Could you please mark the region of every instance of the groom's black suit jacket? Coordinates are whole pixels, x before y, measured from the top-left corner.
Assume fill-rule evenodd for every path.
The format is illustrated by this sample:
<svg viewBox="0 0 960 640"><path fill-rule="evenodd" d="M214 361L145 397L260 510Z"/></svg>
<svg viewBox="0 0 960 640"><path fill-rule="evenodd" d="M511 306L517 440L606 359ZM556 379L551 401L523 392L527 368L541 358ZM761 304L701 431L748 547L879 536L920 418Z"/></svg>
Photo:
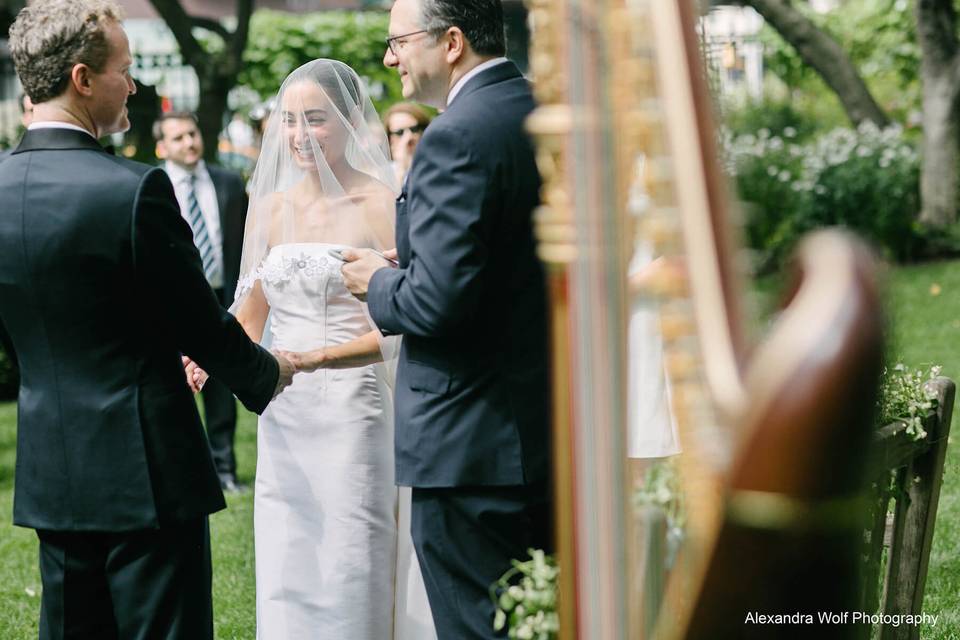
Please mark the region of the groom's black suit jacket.
<svg viewBox="0 0 960 640"><path fill-rule="evenodd" d="M426 130L416 150L409 176L397 205L397 244L401 268L377 270L371 281L367 299L372 318L383 331L404 335L395 386L397 484L424 488L541 483L547 480L549 454L546 295L543 268L535 253L532 217L540 185L532 146L522 124L534 107L530 87L513 63L501 63L470 78L446 110Z"/></svg>
<svg viewBox="0 0 960 640"><path fill-rule="evenodd" d="M185 383L180 353L187 354L228 385L248 408L260 413L269 401L279 375L275 359L248 339L235 319L222 308L206 282L189 226L181 217L171 184L164 170L108 155L87 133L63 129L29 130L14 154L0 165L0 315L16 347L21 370L14 514L14 523L39 529L78 531L128 531L193 519L223 508L224 502L194 400Z"/></svg>

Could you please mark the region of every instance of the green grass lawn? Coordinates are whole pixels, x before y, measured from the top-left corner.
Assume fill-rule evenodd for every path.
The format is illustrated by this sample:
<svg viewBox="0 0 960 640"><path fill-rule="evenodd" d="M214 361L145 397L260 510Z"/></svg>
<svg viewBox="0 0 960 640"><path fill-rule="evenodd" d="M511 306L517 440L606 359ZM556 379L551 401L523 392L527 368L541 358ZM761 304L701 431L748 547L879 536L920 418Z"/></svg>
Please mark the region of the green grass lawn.
<svg viewBox="0 0 960 640"><path fill-rule="evenodd" d="M943 364L943 375L960 381L960 261L947 261L895 269L890 274L887 300L892 326L891 355L910 365ZM922 637L938 640L955 640L960 637L960 490L960 449L957 445L957 431L950 436L924 603L924 612L941 615L936 627L922 629ZM954 408L954 425L960 424L956 418L960 408L959 402Z"/></svg>
<svg viewBox="0 0 960 640"><path fill-rule="evenodd" d="M893 269L889 275L888 307L892 323L892 352L908 365L943 364L945 376L960 378L960 260ZM37 566L37 544L34 532L11 526L15 436L15 406L0 403L0 577L0 637L4 640L26 640L36 638L40 588ZM252 518L252 491L228 498L229 509L211 517L214 572L214 606L217 639L253 639L255 614ZM936 627L923 629L922 638L936 640L960 639L960 534L960 450L951 444L948 456L926 591L924 612L941 615ZM242 410L236 443L240 480L250 486L255 466L255 418Z"/></svg>
<svg viewBox="0 0 960 640"><path fill-rule="evenodd" d="M34 640L38 633L40 579L37 564L37 540L34 531L11 526L15 450L15 404L0 404L0 577L0 639L5 640ZM213 561L213 592L216 637L221 640L252 640L255 635L255 606L253 544L253 499L252 488L241 494L227 496L228 508L210 517ZM256 437L255 416L240 408L236 445L239 480L251 488L256 462Z"/></svg>

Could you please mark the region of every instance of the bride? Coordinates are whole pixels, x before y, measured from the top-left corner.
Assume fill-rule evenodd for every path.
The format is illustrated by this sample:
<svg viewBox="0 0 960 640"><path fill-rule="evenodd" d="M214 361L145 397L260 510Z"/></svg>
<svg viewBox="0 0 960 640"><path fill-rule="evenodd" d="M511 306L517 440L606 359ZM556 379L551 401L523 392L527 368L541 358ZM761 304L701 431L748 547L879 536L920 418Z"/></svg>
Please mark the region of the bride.
<svg viewBox="0 0 960 640"><path fill-rule="evenodd" d="M301 352L295 382L268 407L259 420L254 508L257 634L259 640L342 638L354 640L426 640L436 637L406 523L409 493L399 498L394 482L391 359L398 346L381 337L361 304L343 287L337 250L357 246L385 250L394 247L394 199L397 190L382 127L362 81L345 63L318 59L295 70L283 83L264 136L262 151L251 182L251 204L247 219L237 300L232 310L249 335L282 352Z"/></svg>

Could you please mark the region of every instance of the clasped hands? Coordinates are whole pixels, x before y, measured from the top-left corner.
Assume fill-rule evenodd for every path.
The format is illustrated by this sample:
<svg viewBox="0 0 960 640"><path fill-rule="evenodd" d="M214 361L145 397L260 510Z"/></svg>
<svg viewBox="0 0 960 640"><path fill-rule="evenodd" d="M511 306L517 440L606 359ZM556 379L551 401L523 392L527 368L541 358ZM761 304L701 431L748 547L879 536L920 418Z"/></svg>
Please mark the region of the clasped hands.
<svg viewBox="0 0 960 640"><path fill-rule="evenodd" d="M379 269L394 266L398 256L397 250L393 249L381 253L372 249L348 248L341 252L344 263L341 269L346 288L359 300L365 301L371 276ZM310 372L324 367L328 360L325 348L305 352L293 352L281 350L271 351L277 361L280 373L273 398L291 384L294 375L299 372ZM210 375L187 356L182 356L187 384L193 393L201 391Z"/></svg>
<svg viewBox="0 0 960 640"><path fill-rule="evenodd" d="M299 372L309 372L323 367L326 359L325 349L299 353L280 350L271 351L279 366L279 375L273 398L277 396L288 386L292 383L293 376ZM194 394L200 392L209 378L209 374L190 358L186 356L182 356L187 385Z"/></svg>

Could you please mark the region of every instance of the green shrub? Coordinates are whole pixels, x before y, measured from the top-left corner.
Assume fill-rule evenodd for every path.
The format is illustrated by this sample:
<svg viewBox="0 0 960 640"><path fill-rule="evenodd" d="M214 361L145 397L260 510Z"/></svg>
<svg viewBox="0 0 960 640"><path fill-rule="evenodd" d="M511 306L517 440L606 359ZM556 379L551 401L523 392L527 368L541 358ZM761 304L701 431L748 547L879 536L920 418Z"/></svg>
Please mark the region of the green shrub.
<svg viewBox="0 0 960 640"><path fill-rule="evenodd" d="M881 130L868 122L857 129L838 128L804 144L795 143L792 138L773 135L767 130L736 136L726 132L722 138L728 171L734 176L738 192L745 205L745 233L748 246L756 252L759 271L767 271L779 265L803 233L825 225L846 227L869 239L888 259L909 260L922 251L926 236L914 219L919 207L919 154L897 125Z"/></svg>
<svg viewBox="0 0 960 640"><path fill-rule="evenodd" d="M380 109L401 99L399 77L395 70L386 68L382 62L385 51L389 17L384 11L325 11L308 14L291 14L260 9L252 16L248 43L243 56L244 66L239 75L239 84L249 87L264 99L275 95L283 81L290 72L309 61L320 58L340 60L353 68L367 83L375 106Z"/></svg>
<svg viewBox="0 0 960 640"><path fill-rule="evenodd" d="M740 104L727 104L723 110L723 122L733 136L753 134L766 129L771 137L778 137L791 140L795 143L805 141L814 135L818 128L818 121L795 107L791 101L764 98L759 100L752 99Z"/></svg>

